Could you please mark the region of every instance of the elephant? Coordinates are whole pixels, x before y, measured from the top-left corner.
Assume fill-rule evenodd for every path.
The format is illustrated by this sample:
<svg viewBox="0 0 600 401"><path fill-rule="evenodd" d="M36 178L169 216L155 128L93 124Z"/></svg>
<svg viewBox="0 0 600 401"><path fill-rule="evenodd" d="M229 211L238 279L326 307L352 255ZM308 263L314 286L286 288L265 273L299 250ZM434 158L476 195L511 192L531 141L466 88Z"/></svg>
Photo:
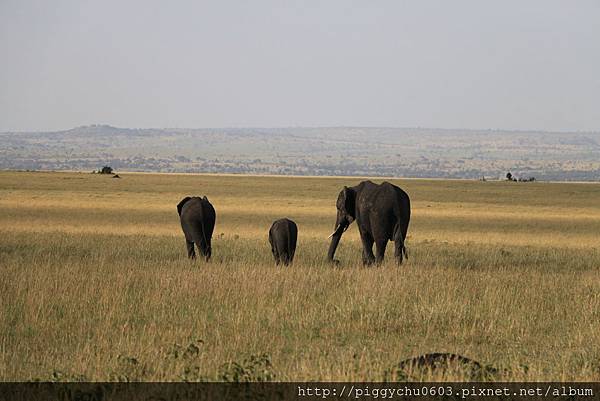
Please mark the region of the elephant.
<svg viewBox="0 0 600 401"><path fill-rule="evenodd" d="M282 263L287 266L293 262L296 247L298 231L296 223L290 219L282 218L273 223L269 231L269 240L276 265Z"/></svg>
<svg viewBox="0 0 600 401"><path fill-rule="evenodd" d="M377 184L370 181L364 181L353 187L345 187L339 194L336 205L337 209L337 216L335 230L329 237L331 241L327 257L330 262L340 263L333 258L342 235L353 221L356 219L363 247L362 259L364 265L381 264L383 260L388 240L395 241L395 256L398 266L403 262L403 255L407 257L405 242L410 219L410 200L408 194L398 187L388 182ZM376 257L373 253L373 243L376 243Z"/></svg>
<svg viewBox="0 0 600 401"><path fill-rule="evenodd" d="M206 261L210 259L212 251L211 246L211 240L216 219L216 215L215 210L205 195L204 197L186 197L180 201L177 206L177 210L180 217L181 226L185 236L188 256L191 259L195 259L194 243L198 248L202 256L204 256Z"/></svg>

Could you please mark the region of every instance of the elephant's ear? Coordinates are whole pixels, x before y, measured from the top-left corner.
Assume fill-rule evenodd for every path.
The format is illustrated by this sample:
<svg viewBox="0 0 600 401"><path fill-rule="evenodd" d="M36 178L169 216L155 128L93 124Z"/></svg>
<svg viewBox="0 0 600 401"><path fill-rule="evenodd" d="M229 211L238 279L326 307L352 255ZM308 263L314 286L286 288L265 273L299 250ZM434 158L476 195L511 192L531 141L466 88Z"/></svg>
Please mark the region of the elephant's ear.
<svg viewBox="0 0 600 401"><path fill-rule="evenodd" d="M355 202L356 192L351 188L344 186L344 189L340 193L337 206L344 214L354 219L355 217Z"/></svg>
<svg viewBox="0 0 600 401"><path fill-rule="evenodd" d="M192 198L190 197L185 197L185 198L181 200L177 206L177 210L179 215L181 215L181 212L182 208L186 202L187 202Z"/></svg>

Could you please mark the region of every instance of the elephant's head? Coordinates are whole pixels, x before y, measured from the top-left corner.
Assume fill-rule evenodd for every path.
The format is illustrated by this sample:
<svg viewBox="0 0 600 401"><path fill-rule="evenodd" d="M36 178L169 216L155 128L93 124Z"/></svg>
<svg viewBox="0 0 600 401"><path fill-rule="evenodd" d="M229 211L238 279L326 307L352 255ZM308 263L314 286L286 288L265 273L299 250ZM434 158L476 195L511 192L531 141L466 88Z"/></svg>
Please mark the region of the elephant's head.
<svg viewBox="0 0 600 401"><path fill-rule="evenodd" d="M340 192L336 203L337 215L335 229L331 235L330 234L331 241L328 253L328 260L334 261L334 255L340 240L343 233L356 218L356 210L355 206L356 196L356 191L352 188L344 187L344 189Z"/></svg>

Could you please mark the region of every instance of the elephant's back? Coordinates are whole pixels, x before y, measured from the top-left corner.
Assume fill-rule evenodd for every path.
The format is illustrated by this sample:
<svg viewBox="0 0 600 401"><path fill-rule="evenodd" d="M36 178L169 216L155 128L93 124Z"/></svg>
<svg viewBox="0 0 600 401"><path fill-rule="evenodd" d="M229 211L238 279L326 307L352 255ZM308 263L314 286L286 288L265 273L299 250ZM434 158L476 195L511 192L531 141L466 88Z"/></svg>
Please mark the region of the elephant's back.
<svg viewBox="0 0 600 401"><path fill-rule="evenodd" d="M399 200L401 208L407 210L410 215L410 198L408 194L401 188L397 186L386 181L386 182L382 183L381 186L391 193L395 195L395 198Z"/></svg>
<svg viewBox="0 0 600 401"><path fill-rule="evenodd" d="M215 211L212 205L208 200L198 197L194 197L185 204L182 209L181 216L182 220L186 219L209 218L214 219L215 215Z"/></svg>
<svg viewBox="0 0 600 401"><path fill-rule="evenodd" d="M273 223L271 227L271 230L277 230L285 228L286 229L291 229L295 231L297 231L297 226L295 222L287 218L283 218L275 221Z"/></svg>
<svg viewBox="0 0 600 401"><path fill-rule="evenodd" d="M202 211L202 205L201 198L195 197L193 197L187 202L183 206L181 212L181 217L183 218L188 216L191 214L197 214L197 213Z"/></svg>

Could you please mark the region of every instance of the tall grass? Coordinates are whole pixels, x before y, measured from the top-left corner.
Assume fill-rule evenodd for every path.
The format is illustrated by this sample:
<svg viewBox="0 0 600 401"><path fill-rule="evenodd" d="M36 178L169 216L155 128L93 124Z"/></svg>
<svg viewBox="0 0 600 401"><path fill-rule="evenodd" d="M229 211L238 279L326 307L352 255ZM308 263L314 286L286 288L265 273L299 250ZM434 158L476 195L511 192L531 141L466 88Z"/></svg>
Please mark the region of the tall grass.
<svg viewBox="0 0 600 401"><path fill-rule="evenodd" d="M122 174L123 180L76 173L0 173L0 380L235 380L240 379L335 380L468 379L466 372L399 372L395 366L403 359L429 352L453 352L499 368L494 380L600 380L600 256L595 235L600 219L599 185L405 180L396 181L412 196L413 204L408 263L396 269L389 252L383 267L365 268L360 265L360 245L356 227L348 231L339 247L340 267L332 267L325 262L328 235L335 221L335 198L342 184L353 185L357 179ZM187 261L175 206L182 196L206 194L218 211L211 263ZM267 239L268 226L277 217L292 217L299 225L299 244L293 267L275 268Z"/></svg>

